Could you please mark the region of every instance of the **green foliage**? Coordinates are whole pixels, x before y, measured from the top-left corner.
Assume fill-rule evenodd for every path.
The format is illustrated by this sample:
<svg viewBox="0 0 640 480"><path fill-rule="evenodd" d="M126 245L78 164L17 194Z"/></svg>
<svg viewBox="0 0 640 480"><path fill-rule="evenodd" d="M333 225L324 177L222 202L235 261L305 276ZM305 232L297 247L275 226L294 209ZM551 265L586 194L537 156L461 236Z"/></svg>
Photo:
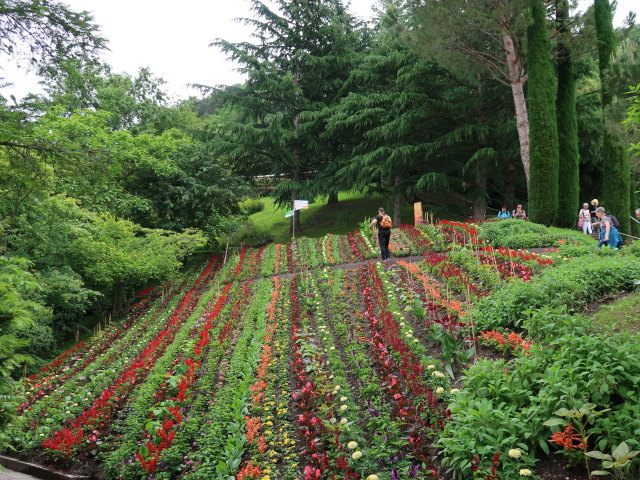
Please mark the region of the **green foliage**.
<svg viewBox="0 0 640 480"><path fill-rule="evenodd" d="M635 128L636 129L640 128L640 83L636 84L638 85L633 86L628 93L631 94L629 98L630 105L629 105L627 113L627 117L624 122L627 125L631 128ZM631 145L634 151L640 152L640 141L636 143Z"/></svg>
<svg viewBox="0 0 640 480"><path fill-rule="evenodd" d="M502 246L507 248L520 249L543 247L558 246L558 239L570 244L589 245L595 245L594 239L580 232L552 227L546 227L542 225L531 222L526 222L515 219L506 219L504 220L486 222L481 225L481 229L479 237L494 246Z"/></svg>
<svg viewBox="0 0 640 480"><path fill-rule="evenodd" d="M251 215L260 212L264 210L264 204L262 200L258 199L249 199L241 203L241 207L243 211L246 215Z"/></svg>
<svg viewBox="0 0 640 480"><path fill-rule="evenodd" d="M15 258L10 260L0 256L0 446L5 442L1 432L7 423L15 413L17 405L14 388L14 383L11 377L15 370L32 362L30 357L19 352L29 343L27 339L20 338L22 333L37 326L36 318L41 317L46 317L49 313L45 307L33 299L37 294L39 287L33 275L28 272L29 263L25 259Z"/></svg>
<svg viewBox="0 0 640 480"><path fill-rule="evenodd" d="M572 227L576 217L575 213L579 203L579 165L580 161L578 143L578 127L576 111L576 87L573 61L569 45L570 37L566 24L569 20L569 9L568 0L563 0L557 4L557 14L558 20L561 25L561 38L558 44L558 51L559 59L557 65L558 84L556 101L557 105L557 118L559 151L558 204L556 224L565 227Z"/></svg>
<svg viewBox="0 0 640 480"><path fill-rule="evenodd" d="M612 55L614 54L616 47L616 43L615 34L613 26L613 15L612 8L608 0L594 0L594 16L597 35L597 43L599 66L601 80L601 84L604 85L605 73L609 67ZM603 104L610 104L611 97L603 97Z"/></svg>
<svg viewBox="0 0 640 480"><path fill-rule="evenodd" d="M87 11L75 12L63 3L52 0L4 0L0 6L0 52L36 67L43 73L54 74L61 63L70 58L77 58L94 61L98 50L104 48L106 40L98 36L98 28L93 22L93 18Z"/></svg>
<svg viewBox="0 0 640 480"><path fill-rule="evenodd" d="M619 217L621 232L627 233L629 229L630 198L630 165L626 148L612 126L608 125L603 117L603 196L606 200L607 211ZM611 64L612 57L616 51L616 43L615 34L613 29L612 8L608 0L595 0L594 5L597 36L603 112L612 103L613 95L606 86L608 82L607 73Z"/></svg>
<svg viewBox="0 0 640 480"><path fill-rule="evenodd" d="M640 277L640 258L632 256L613 256L609 257L584 256L568 260L558 267L544 270L541 274L534 277L530 283L518 283L510 284L487 299L480 300L474 311L474 319L479 329L488 330L498 328L523 328L523 323L535 310L547 307L551 308L564 306L570 310L578 311L602 296L633 290Z"/></svg>
<svg viewBox="0 0 640 480"><path fill-rule="evenodd" d="M546 26L546 9L543 0L531 0L530 4L532 20L527 32L529 77L528 98L530 156L529 205L529 217L532 221L549 225L555 221L558 205L558 172L559 166L558 137L555 102L556 96L556 86L551 61L551 48Z"/></svg>
<svg viewBox="0 0 640 480"><path fill-rule="evenodd" d="M596 405L600 415L591 419L587 432L591 435L590 444L602 449L609 448L629 439L630 432L637 432L640 425L639 419L631 419L629 409L640 397L637 387L640 371L637 362L640 351L635 342L619 343L619 339L604 335L580 336L565 332L565 336L552 340L552 346L531 349L531 354L516 358L509 366L502 361L481 360L467 370L462 392L454 397L449 406L453 415L453 421L447 424L438 443L446 458L445 462L466 477L470 472L471 451L487 462L497 452L507 452L512 449L520 449L521 458L501 457L501 478L520 479L519 469L531 466L536 456L542 452L549 454L552 447L548 440L551 432L543 423L559 409L576 409L588 402ZM608 426L625 424L624 428L608 431ZM632 442L632 448L637 448L638 442L636 438ZM619 402L618 398L625 398L626 402Z"/></svg>

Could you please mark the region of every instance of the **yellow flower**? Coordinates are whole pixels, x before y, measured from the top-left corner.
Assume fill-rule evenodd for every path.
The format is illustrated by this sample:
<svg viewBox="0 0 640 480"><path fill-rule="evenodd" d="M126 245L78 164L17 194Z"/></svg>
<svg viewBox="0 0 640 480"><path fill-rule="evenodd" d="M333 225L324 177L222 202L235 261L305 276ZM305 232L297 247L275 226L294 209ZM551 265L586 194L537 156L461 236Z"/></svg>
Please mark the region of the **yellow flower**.
<svg viewBox="0 0 640 480"><path fill-rule="evenodd" d="M340 421L340 423L344 425L345 424L348 422L347 418L343 417Z"/></svg>
<svg viewBox="0 0 640 480"><path fill-rule="evenodd" d="M266 476L262 477L262 480L270 480L270 476L268 475L264 475Z"/></svg>
<svg viewBox="0 0 640 480"><path fill-rule="evenodd" d="M438 387L435 392L438 394L440 394L444 392L444 388L442 387Z"/></svg>
<svg viewBox="0 0 640 480"><path fill-rule="evenodd" d="M357 448L358 445L357 442L353 441L350 441L347 445L348 448L352 450L356 448Z"/></svg>
<svg viewBox="0 0 640 480"><path fill-rule="evenodd" d="M429 370L431 370L435 369L435 365L431 364L427 366L428 371Z"/></svg>
<svg viewBox="0 0 640 480"><path fill-rule="evenodd" d="M510 449L508 453L509 457L513 458L517 458L516 459L521 457L521 451L518 449Z"/></svg>
<svg viewBox="0 0 640 480"><path fill-rule="evenodd" d="M450 394L452 394L452 395L460 392L460 390L456 388L454 388L450 390Z"/></svg>
<svg viewBox="0 0 640 480"><path fill-rule="evenodd" d="M523 476L530 476L532 474L531 470L527 469L520 469L519 474Z"/></svg>
<svg viewBox="0 0 640 480"><path fill-rule="evenodd" d="M362 457L362 452L358 451L356 451L351 455L352 459L357 460Z"/></svg>
<svg viewBox="0 0 640 480"><path fill-rule="evenodd" d="M371 475L370 475L365 479L368 480L379 480L379 477L377 475L373 474Z"/></svg>
<svg viewBox="0 0 640 480"><path fill-rule="evenodd" d="M346 405L341 405L340 408L341 411L343 411L347 410L348 406Z"/></svg>
<svg viewBox="0 0 640 480"><path fill-rule="evenodd" d="M438 371L433 371L432 374L432 376L434 376L438 378L444 378L445 376L442 372Z"/></svg>
<svg viewBox="0 0 640 480"><path fill-rule="evenodd" d="M340 398L341 403L342 402L345 402L347 399L348 398L344 396Z"/></svg>

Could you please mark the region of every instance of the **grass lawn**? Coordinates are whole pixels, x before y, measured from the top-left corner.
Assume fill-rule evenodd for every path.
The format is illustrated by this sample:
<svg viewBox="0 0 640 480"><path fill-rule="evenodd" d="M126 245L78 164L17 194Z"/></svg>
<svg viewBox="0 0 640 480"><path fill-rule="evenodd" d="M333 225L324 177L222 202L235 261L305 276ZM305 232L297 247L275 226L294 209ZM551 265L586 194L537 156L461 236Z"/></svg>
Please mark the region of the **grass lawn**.
<svg viewBox="0 0 640 480"><path fill-rule="evenodd" d="M389 213L392 209L389 204L390 200L380 195L369 195L362 192L342 192L339 196L339 203L335 205L326 205L327 198L318 198L315 203L309 205L309 209L300 211L301 219L302 233L295 236L319 237L328 233L339 234L345 234L359 228L360 222L366 218L370 218L377 214L377 208L383 206ZM284 217L285 209L276 209L272 198L267 197L262 199L264 206L263 210L249 216L249 220L260 229L271 232L278 243L284 243L290 240L291 236L289 230L290 221ZM413 211L410 205L404 204L402 210L403 223L413 223Z"/></svg>
<svg viewBox="0 0 640 480"><path fill-rule="evenodd" d="M595 330L609 329L619 332L628 332L631 334L640 334L640 293L631 293L615 301L608 305L603 306L592 318L592 323Z"/></svg>

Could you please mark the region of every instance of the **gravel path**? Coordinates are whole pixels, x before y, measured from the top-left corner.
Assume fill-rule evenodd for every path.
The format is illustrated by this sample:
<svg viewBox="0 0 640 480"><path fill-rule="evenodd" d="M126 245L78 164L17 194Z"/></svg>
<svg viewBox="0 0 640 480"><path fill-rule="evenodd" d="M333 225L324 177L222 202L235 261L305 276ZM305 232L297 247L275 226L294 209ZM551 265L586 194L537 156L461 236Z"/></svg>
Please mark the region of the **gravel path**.
<svg viewBox="0 0 640 480"><path fill-rule="evenodd" d="M0 480L39 480L35 477L18 472L7 470L0 466Z"/></svg>
<svg viewBox="0 0 640 480"><path fill-rule="evenodd" d="M370 259L358 262L342 264L332 265L327 267L333 270L339 269L340 270L354 270L371 262L381 261L378 259ZM410 263L414 263L422 260L423 256L408 256L406 257L393 257L388 261L383 263L389 266L393 265L400 260ZM318 267L318 268L309 270L305 272L284 273L277 276L280 278L292 278L296 275L302 275L311 271L318 271L326 267Z"/></svg>

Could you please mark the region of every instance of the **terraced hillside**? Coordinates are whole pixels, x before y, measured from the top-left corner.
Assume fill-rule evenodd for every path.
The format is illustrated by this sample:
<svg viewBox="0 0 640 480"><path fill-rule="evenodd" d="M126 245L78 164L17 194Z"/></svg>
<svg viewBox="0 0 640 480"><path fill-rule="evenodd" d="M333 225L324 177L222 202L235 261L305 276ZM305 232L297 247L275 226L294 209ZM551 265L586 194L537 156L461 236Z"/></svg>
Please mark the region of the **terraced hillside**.
<svg viewBox="0 0 640 480"><path fill-rule="evenodd" d="M638 346L621 342L616 354L570 343L577 338L596 338L575 320L582 303L580 295L562 302L535 297L552 283L562 292L562 279L570 278L571 264L585 259L496 248L481 241L474 225L444 221L434 227L394 229L392 245L394 262L378 263L372 237L359 232L241 251L226 262L216 256L174 284L140 292L141 299L122 323L114 323L87 343L81 343L23 382L24 400L8 432L18 455L69 470L111 479L355 479L520 478L552 470L550 452L559 449L577 457L588 448L610 449L625 440L634 447L633 428L639 427L630 400L638 397ZM589 257L591 268L615 275L609 294L632 289L635 277L640 278L640 261L636 255ZM594 418L581 427L572 416L553 412L580 407ZM623 361L625 365L596 384L588 377ZM568 473L578 479L589 463ZM582 364L574 363L575 351L581 351Z"/></svg>

